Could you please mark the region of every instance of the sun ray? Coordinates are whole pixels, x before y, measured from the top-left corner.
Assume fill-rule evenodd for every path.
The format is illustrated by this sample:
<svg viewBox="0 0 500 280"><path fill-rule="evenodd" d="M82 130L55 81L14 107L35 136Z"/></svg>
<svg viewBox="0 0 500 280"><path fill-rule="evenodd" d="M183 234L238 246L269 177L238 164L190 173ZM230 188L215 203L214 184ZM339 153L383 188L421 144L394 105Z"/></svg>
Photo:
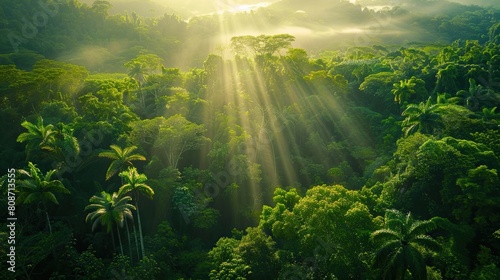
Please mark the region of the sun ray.
<svg viewBox="0 0 500 280"><path fill-rule="evenodd" d="M205 111L205 121L212 124L215 112L222 112L228 116L227 126L234 133L227 139L218 138L216 130L210 137L214 142L219 141L238 144L230 147L225 173L230 178L231 183L240 182L245 189L240 189L227 203L231 209L226 214L233 224L239 224L238 218L243 211L256 221L264 203L271 203L274 190L277 186L289 186L307 188L302 182L322 182L306 169L312 167L306 159L312 157L327 158L320 163L324 172L342 160L332 153L332 158L324 157L331 152L328 147L330 143L341 140L332 138L334 134L347 141L351 147L367 145L363 139L369 139L356 121L349 116L349 111L341 88L331 88L334 78L323 73L328 85L308 80L304 77L315 73L306 73L298 79L292 79L294 63L293 52L260 54L259 53L235 54L231 48L231 37L247 35L256 36L262 35L253 33L261 23L254 21L249 25L241 26L241 22L235 16L220 13L213 15L217 22L219 36L215 52L204 61L207 82L206 97L212 103L212 107ZM238 6L234 1L221 1L220 7L228 8ZM350 34L363 30L345 30ZM245 30L249 33L236 33L236 30ZM240 156L245 156L245 163L240 162ZM237 171L231 169L235 166L239 167ZM238 136L240 140L230 139ZM276 85L283 85L280 89ZM307 60L311 59L305 54ZM264 34L270 36L276 34Z"/></svg>

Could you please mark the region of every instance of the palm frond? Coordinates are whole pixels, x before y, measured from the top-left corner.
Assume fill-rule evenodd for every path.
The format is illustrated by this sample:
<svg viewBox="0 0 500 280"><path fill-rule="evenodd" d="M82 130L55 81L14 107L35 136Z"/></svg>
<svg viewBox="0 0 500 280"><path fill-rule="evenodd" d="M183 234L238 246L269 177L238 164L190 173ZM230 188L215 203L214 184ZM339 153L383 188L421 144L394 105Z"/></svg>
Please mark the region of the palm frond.
<svg viewBox="0 0 500 280"><path fill-rule="evenodd" d="M117 145L110 145L111 150L115 152L116 155L122 156L124 153L122 148Z"/></svg>
<svg viewBox="0 0 500 280"><path fill-rule="evenodd" d="M427 272L426 267L423 256L422 255L417 249L411 246L407 246L404 248L403 255L406 263L408 267L408 269L412 274L412 278L415 279L427 279Z"/></svg>
<svg viewBox="0 0 500 280"><path fill-rule="evenodd" d="M150 186L141 183L137 185L136 190L140 193L145 195L149 198L152 199L154 195L154 191Z"/></svg>
<svg viewBox="0 0 500 280"><path fill-rule="evenodd" d="M41 193L42 197L43 195L44 201L50 201L57 205L59 204L59 203L57 199L53 193L49 192L45 192Z"/></svg>
<svg viewBox="0 0 500 280"><path fill-rule="evenodd" d="M412 236L416 236L424 234L436 229L437 225L431 220L427 220L423 221L417 221L412 224L408 233Z"/></svg>
<svg viewBox="0 0 500 280"><path fill-rule="evenodd" d="M20 203L25 204L29 204L40 200L41 195L42 194L34 192L36 193L26 193L24 196L20 197L19 198Z"/></svg>
<svg viewBox="0 0 500 280"><path fill-rule="evenodd" d="M399 248L399 249L393 252L389 256L385 265L385 269L382 270L382 279L386 280L403 279L404 275L406 272L406 265L404 262L404 258L401 252L402 248Z"/></svg>
<svg viewBox="0 0 500 280"><path fill-rule="evenodd" d="M373 262L373 267L377 268L381 268L385 266L388 262L392 255L396 253L400 247L400 241L398 240L393 240L385 243L377 250L376 249L375 256Z"/></svg>
<svg viewBox="0 0 500 280"><path fill-rule="evenodd" d="M440 244L428 235L419 235L412 239L412 243L418 244L420 246L428 250L432 251L437 252L441 251L442 248Z"/></svg>
<svg viewBox="0 0 500 280"><path fill-rule="evenodd" d="M127 157L127 161L145 161L146 159L147 158L139 154L133 154L135 155L131 155Z"/></svg>
<svg viewBox="0 0 500 280"><path fill-rule="evenodd" d="M49 192L65 194L70 194L71 192L59 181L51 181L46 188L46 191Z"/></svg>
<svg viewBox="0 0 500 280"><path fill-rule="evenodd" d="M118 158L115 152L111 151L103 151L98 154L99 157L109 158L110 159L114 159L112 160L118 159Z"/></svg>
<svg viewBox="0 0 500 280"><path fill-rule="evenodd" d="M117 160L116 160L112 162L108 168L107 172L106 173L106 180L108 180L118 172L121 167L122 163L121 161Z"/></svg>
<svg viewBox="0 0 500 280"><path fill-rule="evenodd" d="M17 169L19 170L15 170L21 175L25 175L23 176L31 177L31 174L27 171L23 169Z"/></svg>
<svg viewBox="0 0 500 280"><path fill-rule="evenodd" d="M393 230L389 229L381 229L376 231L371 234L371 238L376 242L388 240L399 240L401 239L401 235L397 232Z"/></svg>
<svg viewBox="0 0 500 280"><path fill-rule="evenodd" d="M120 147L121 152L122 151L122 155L125 156L129 156L132 152L136 150L138 148L135 146L129 146L123 149L123 151Z"/></svg>
<svg viewBox="0 0 500 280"><path fill-rule="evenodd" d="M122 196L130 192L134 189L131 184L126 184L122 186L121 186L118 191L118 195L121 196Z"/></svg>

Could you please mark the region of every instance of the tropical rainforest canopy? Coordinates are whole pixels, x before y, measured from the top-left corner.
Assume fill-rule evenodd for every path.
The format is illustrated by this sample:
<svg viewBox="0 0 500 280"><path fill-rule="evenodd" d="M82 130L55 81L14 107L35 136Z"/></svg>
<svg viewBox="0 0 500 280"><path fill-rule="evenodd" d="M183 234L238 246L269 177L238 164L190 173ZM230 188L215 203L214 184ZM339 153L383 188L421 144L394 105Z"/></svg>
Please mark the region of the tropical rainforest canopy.
<svg viewBox="0 0 500 280"><path fill-rule="evenodd" d="M0 0L0 138L1 227L0 231L1 279L500 279L500 78L500 11L497 1L394 0L240 1L156 1Z"/></svg>

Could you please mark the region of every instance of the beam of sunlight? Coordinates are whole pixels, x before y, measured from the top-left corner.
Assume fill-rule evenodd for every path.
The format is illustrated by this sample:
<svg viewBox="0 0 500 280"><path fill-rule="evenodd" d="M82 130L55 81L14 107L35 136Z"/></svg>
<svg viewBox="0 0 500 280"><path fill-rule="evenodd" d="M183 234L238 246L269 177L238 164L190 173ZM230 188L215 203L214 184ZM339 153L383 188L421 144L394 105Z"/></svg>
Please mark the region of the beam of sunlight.
<svg viewBox="0 0 500 280"><path fill-rule="evenodd" d="M238 57L232 54L230 47L230 37L244 35L261 35L257 32L260 22L244 25L234 17L228 17L223 14L216 14L219 38L217 42L217 51L206 60L204 66L212 75L204 78L211 82L207 87L207 98L213 105L204 110L205 126L218 125L214 118L217 112L223 112L227 119L225 124L231 132L227 139L216 139L222 134L212 127L213 135L208 135L213 142L229 143L230 154L225 172L235 181L242 177L247 178L244 185L250 189L240 190L227 202L231 209L227 215L235 225L242 212L249 213L256 222L264 203L269 203L275 188L279 186L286 186L300 187L301 176L307 176L308 172L296 172L305 167L301 159L312 156L306 151L302 151L299 145L312 141L312 135L316 133L323 139L331 138L332 131L336 131L345 139L351 139L353 145L362 145L367 137L362 129L362 125L349 118L346 105L339 93L333 93L321 86L307 85L303 82L289 80L292 74L287 74L287 67L293 67L287 64L286 54L277 54L263 58L258 56ZM231 161L243 154L249 163L237 171L231 170ZM232 9L249 9L248 5L233 4L229 1L220 1L225 10ZM339 35L365 32L362 28L347 28L341 31L329 30ZM323 157L329 143L319 143L320 147L311 146L310 149ZM305 131L297 129L294 125L295 121L309 124ZM282 89L271 92L272 85L285 85ZM260 179L254 177L256 167L261 167ZM304 27L297 30L278 30L285 31L312 32ZM249 209L242 209L242 205L251 205ZM235 140L240 147L233 146ZM295 32L278 32L283 33L297 34ZM339 139L331 139L325 141L334 141ZM323 166L327 169L334 166ZM315 178L308 178L311 182Z"/></svg>

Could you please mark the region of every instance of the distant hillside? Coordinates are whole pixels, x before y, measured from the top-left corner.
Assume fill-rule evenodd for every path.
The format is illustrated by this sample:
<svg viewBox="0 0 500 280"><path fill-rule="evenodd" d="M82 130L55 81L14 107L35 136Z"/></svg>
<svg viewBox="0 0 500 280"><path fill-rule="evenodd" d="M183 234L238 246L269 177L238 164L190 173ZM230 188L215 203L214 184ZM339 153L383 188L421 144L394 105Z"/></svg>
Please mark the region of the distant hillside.
<svg viewBox="0 0 500 280"><path fill-rule="evenodd" d="M407 3L422 4L428 4L428 2L443 2L440 0L350 0L350 2L359 4L365 6L388 5L399 5ZM452 2L459 3L463 5L476 5L486 7L493 7L500 8L500 1L496 0L446 0Z"/></svg>
<svg viewBox="0 0 500 280"><path fill-rule="evenodd" d="M41 55L47 58L58 59L85 66L92 71L123 71L123 63L142 53L154 53L163 58L167 66L186 69L202 65L208 54L222 50L230 53L230 40L232 36L288 33L295 37L294 47L303 48L312 54L334 49L346 49L355 45L398 45L408 43L427 43L448 44L458 39L477 40L481 43L487 42L490 27L500 21L500 11L496 9L468 6L442 0L428 1L423 0L395 1L402 5L378 10L371 9L346 1L319 0L312 2L297 0L281 0L251 11L217 14L207 12L236 6L240 3L254 4L260 1L222 1L214 6L215 1L208 1L203 5L197 0L178 2L171 0L163 2L130 0L113 0L111 9L102 1L96 7L92 7L93 0L82 0L85 4L69 1L59 5L59 12L50 17L45 24L29 34L24 18L31 19L39 9L31 0L0 1L0 30L7 36L0 37L0 52L9 56L0 59L0 64L9 64L13 59L9 53L15 52L30 53L30 61ZM186 20L177 9L187 11L190 9L202 14ZM175 4L175 8L168 8L162 5ZM15 59L20 60L17 53Z"/></svg>
<svg viewBox="0 0 500 280"><path fill-rule="evenodd" d="M228 11L235 10L235 7L242 5L252 5L264 3L268 4L269 3L277 2L279 0L196 0L186 0L182 1L174 0L107 0L113 6L110 12L113 14L121 14L125 11L134 11L139 15L146 17L154 17L161 16L165 13L171 14L173 13L186 20L187 20L195 16L206 15L223 11ZM96 0L81 0L80 2L91 5Z"/></svg>
<svg viewBox="0 0 500 280"><path fill-rule="evenodd" d="M466 5L478 5L482 6L487 7L491 6L492 7L500 8L500 1L496 0L451 0L449 1L455 2Z"/></svg>
<svg viewBox="0 0 500 280"><path fill-rule="evenodd" d="M171 14L177 12L172 8L168 8L168 6L163 5L159 2L148 0L111 0L107 1L112 5L110 12L112 14L121 14L134 12L141 16L146 17L157 17L161 16L166 13ZM80 0L80 2L91 6L95 0Z"/></svg>

